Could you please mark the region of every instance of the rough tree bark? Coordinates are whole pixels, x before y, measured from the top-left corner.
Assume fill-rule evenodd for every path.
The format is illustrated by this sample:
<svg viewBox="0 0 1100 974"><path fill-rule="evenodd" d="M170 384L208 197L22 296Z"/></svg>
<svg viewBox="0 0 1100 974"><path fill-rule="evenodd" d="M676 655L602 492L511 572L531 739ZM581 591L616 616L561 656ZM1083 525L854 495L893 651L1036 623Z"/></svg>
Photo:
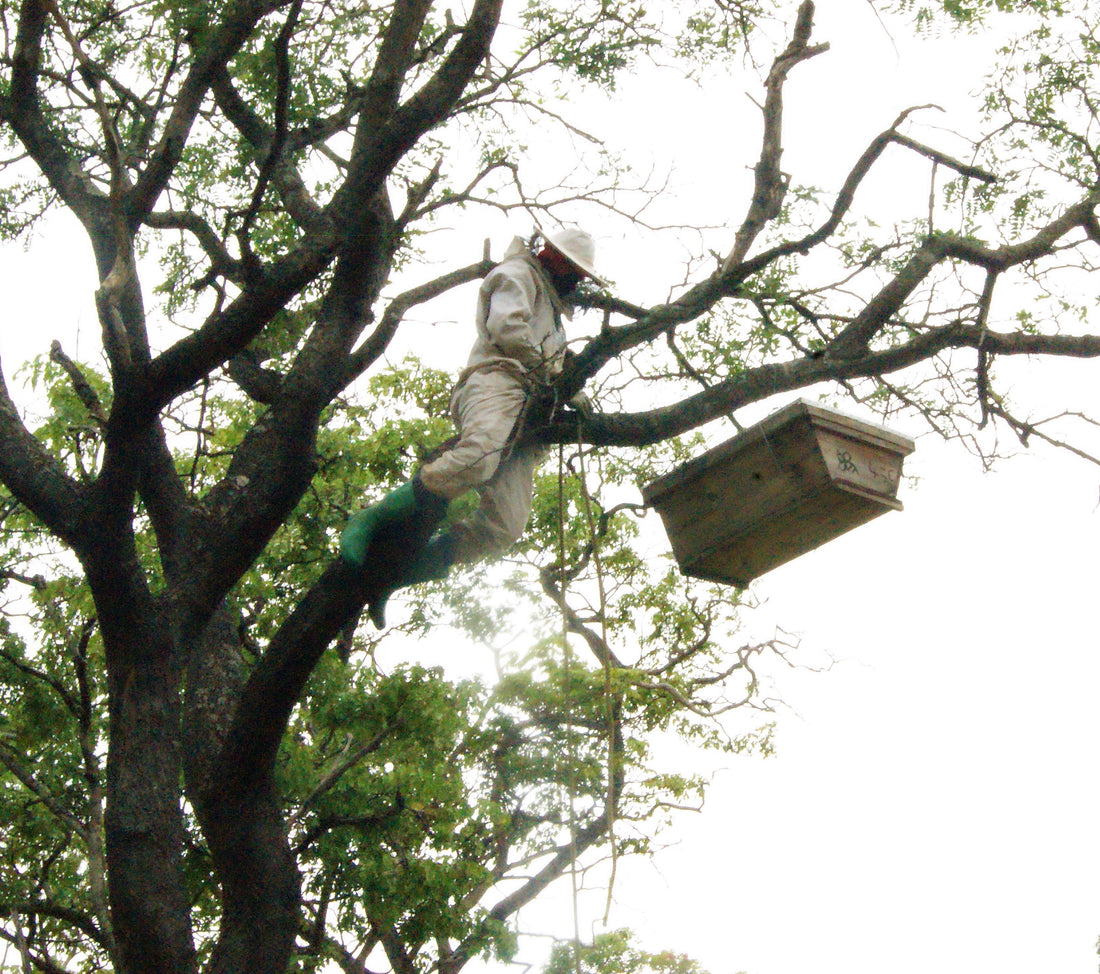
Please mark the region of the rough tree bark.
<svg viewBox="0 0 1100 974"><path fill-rule="evenodd" d="M489 271L487 257L403 292L373 317L413 219L439 179L438 166L396 211L387 187L408 152L457 110L507 88L510 76L492 76L492 42L501 18L502 0L474 0L464 24L449 23L431 73L410 83L433 49L424 42L430 0L396 0L382 16L373 69L338 112L294 129L287 122L288 48L303 9L302 2L240 0L215 10L180 43L181 75L154 142L126 146L101 95L109 81L81 48L54 0L21 0L8 90L0 94L0 122L7 126L89 237L100 282L96 303L114 391L109 408L81 396L103 427L103 464L92 481L78 482L27 428L0 378L0 481L77 556L91 588L106 651L110 731L104 823L112 930L97 935L115 944L122 974L192 974L198 963L182 854L186 834L180 782L201 828L220 888L222 916L209 971L286 971L301 923L301 882L274 774L277 754L293 709L320 657L359 612L378 578L328 566L273 635L254 665L247 667L229 597L315 479L318 430L324 409L384 353L407 311ZM891 375L950 349L972 349L983 355L1100 356L1100 336L992 331L984 315L997 277L1082 238L1100 244L1096 184L1026 240L996 246L930 232L886 282L814 352L741 369L657 409L587 416L579 430L588 445L641 446L672 438L750 403L822 382ZM813 4L801 5L790 46L776 58L767 80L762 143L751 204L724 260L669 303L643 308L602 293L586 301L607 313L606 326L572 358L557 384L556 401L566 401L605 366L734 300L751 300L754 275L828 242L847 217L859 186L888 148L919 153L964 177L987 182L995 176L902 135L903 113L857 160L821 225L799 236L757 244L779 215L788 179L781 170L783 85L794 67L828 48L811 44ZM199 502L183 490L160 418L175 399L222 368L265 410L234 451L223 478ZM191 132L211 105L258 159L256 189L233 237L166 203ZM190 232L210 261L206 283L219 282L222 299L193 331L161 351L151 346L135 252L147 228ZM106 175L87 166L51 122L44 51L60 37L70 44L101 120ZM877 342L887 328L900 324L915 290L946 264L975 268L985 275L984 299L941 325L909 328L898 341ZM281 105L269 121L253 109L231 66L267 18L282 17L274 51ZM310 328L286 371L269 370L251 344L310 285L322 288ZM504 922L567 869L572 857L604 838L615 810L611 806L488 913ZM326 204L313 199L294 155L346 127L352 139L342 178ZM294 243L274 257L261 259L248 233L268 193L296 228ZM529 412L523 437L546 443L577 440L578 417L548 402ZM155 531L159 564L152 572L138 556L134 523L147 515ZM448 946L438 966L455 974L478 948L466 941ZM573 618L603 664L619 666L609 648ZM396 967L412 965L396 941L385 944ZM406 552L395 547L380 564L392 571Z"/></svg>
<svg viewBox="0 0 1100 974"><path fill-rule="evenodd" d="M310 601L287 626L298 637L299 671L288 684L277 646L247 685L234 683L232 627L215 611L297 502L315 474L315 437L320 411L346 383L348 354L388 275L397 244L395 222L380 188L410 145L448 114L487 54L500 14L500 2L476 2L460 38L430 81L403 103L399 97L430 2L394 3L374 71L359 102L354 149L344 186L321 212L307 212L311 227L296 249L268 267L249 269L238 297L177 345L155 357L150 348L134 257L135 237L171 178L202 102L214 91L227 104L234 95L225 67L262 18L281 7L279 2L230 4L201 39L158 144L135 182L115 158L109 195L87 181L46 120L38 87L41 46L57 8L39 0L22 3L12 90L2 113L67 206L80 218L93 244L101 282L97 303L115 385L101 475L91 488L77 486L28 433L5 395L1 434L12 438L1 473L13 493L74 548L88 576L107 650L111 732L106 784L106 843L110 900L121 971L186 974L196 966L188 893L181 870L183 837L179 785L183 772L222 885L224 917L211 971L284 971L299 927L298 878L271 775L275 750L310 664L356 611L356 585L342 585L322 613L297 626ZM336 267L312 334L295 368L281 380L268 412L237 451L227 477L200 511L180 490L157 415L176 395L239 354L291 297L329 265ZM133 517L138 496L156 524L166 585L155 594L134 550ZM256 142L271 145L276 134L238 115ZM180 701L185 673L188 677L186 719ZM186 726L187 760L183 761L180 726ZM275 667L279 686L263 682Z"/></svg>

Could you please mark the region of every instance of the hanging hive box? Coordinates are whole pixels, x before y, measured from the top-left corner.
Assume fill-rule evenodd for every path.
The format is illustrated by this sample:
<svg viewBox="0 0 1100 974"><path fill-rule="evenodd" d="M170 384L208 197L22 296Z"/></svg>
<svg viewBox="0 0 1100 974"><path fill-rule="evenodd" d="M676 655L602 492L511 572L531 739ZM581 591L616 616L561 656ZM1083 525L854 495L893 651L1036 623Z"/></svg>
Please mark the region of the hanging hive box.
<svg viewBox="0 0 1100 974"><path fill-rule="evenodd" d="M644 487L643 499L660 513L681 570L686 575L744 587L756 577L888 511L903 509L896 496L904 458L915 449L913 441L906 436L800 399L733 438Z"/></svg>

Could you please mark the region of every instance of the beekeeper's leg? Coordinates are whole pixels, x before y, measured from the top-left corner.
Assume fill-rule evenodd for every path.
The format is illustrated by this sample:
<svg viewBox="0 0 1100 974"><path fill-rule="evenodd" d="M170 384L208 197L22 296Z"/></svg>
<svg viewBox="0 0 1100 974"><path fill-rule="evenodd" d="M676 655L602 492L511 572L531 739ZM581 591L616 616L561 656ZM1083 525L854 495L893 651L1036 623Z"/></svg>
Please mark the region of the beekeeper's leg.
<svg viewBox="0 0 1100 974"><path fill-rule="evenodd" d="M429 528L427 534L417 531L425 540L444 515L448 501L492 478L526 398L525 388L517 377L501 372L485 371L471 375L455 393L452 410L461 435L454 447L420 469L410 481L388 494L380 501L350 518L340 539L340 555L347 565L360 570L373 559L370 547L382 531L395 532L412 523Z"/></svg>
<svg viewBox="0 0 1100 974"><path fill-rule="evenodd" d="M526 399L526 388L519 379L508 373L485 371L471 375L455 394L453 405L454 418L460 430L458 442L438 458L424 465L418 473L418 480L433 494L449 500L474 487L487 488L501 473L501 458L508 455L512 434ZM368 602L368 614L377 628L384 628L386 603L393 591L410 584L444 578L458 557L459 541L465 534L447 531L431 539L423 548L419 543L406 552L405 568L382 585ZM527 516L525 512L516 534L521 532ZM500 534L500 528L490 527L490 534ZM491 521L500 522L501 516L492 516ZM529 512L530 496L525 503Z"/></svg>
<svg viewBox="0 0 1100 974"><path fill-rule="evenodd" d="M368 605L368 615L378 630L385 627L385 612L389 598L395 590L420 582L444 579L454 564L466 563L501 554L520 538L529 520L532 505L533 477L546 452L541 447L513 450L499 466L494 476L481 489L481 502L478 509L469 517L436 534L412 559L402 575L372 597Z"/></svg>
<svg viewBox="0 0 1100 974"><path fill-rule="evenodd" d="M470 516L449 529L454 538L453 559L455 563L465 563L500 555L514 544L524 532L531 514L534 474L546 454L543 447L526 447L513 450L499 467L496 473L481 489L481 501L477 510Z"/></svg>
<svg viewBox="0 0 1100 974"><path fill-rule="evenodd" d="M448 529L437 533L411 558L401 573L368 599L368 616L378 630L386 628L385 614L389 598L398 589L422 582L443 580L455 562L455 535Z"/></svg>
<svg viewBox="0 0 1100 974"><path fill-rule="evenodd" d="M379 501L349 518L340 538L339 547L341 559L346 565L357 570L364 569L369 559L372 545L376 538L386 532L405 530L415 521L419 532L427 539L445 516L448 499L426 489L418 475L386 495Z"/></svg>
<svg viewBox="0 0 1100 974"><path fill-rule="evenodd" d="M526 387L519 378L503 371L485 370L471 374L455 394L452 411L459 431L459 439L455 446L438 458L421 468L420 477L425 487L433 493L452 499L489 481L495 474L508 448L512 432L527 397Z"/></svg>

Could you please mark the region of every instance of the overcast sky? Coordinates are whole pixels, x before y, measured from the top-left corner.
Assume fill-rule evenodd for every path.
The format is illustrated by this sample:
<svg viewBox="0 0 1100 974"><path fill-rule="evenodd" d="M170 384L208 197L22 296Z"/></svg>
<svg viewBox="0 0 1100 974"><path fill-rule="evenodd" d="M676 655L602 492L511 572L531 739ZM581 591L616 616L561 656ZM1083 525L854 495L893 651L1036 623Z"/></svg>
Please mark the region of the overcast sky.
<svg viewBox="0 0 1100 974"><path fill-rule="evenodd" d="M1096 774L1100 724L1095 562L1100 540L1100 471L1071 457L1040 450L1009 462L990 476L962 451L921 435L900 495L906 506L760 579L753 591L765 603L750 619L751 630L766 637L777 624L799 633L808 655L829 653L839 661L828 673L784 673L778 688L789 707L779 713L777 757L739 759L718 773L705 811L665 837L678 843L650 863L622 863L610 925L635 927L648 948L687 951L716 974L975 974L1095 973L1100 919L1100 847ZM788 148L783 165L800 181L829 185L903 107L934 101L944 105L942 125L964 128L967 93L976 41L942 43L911 62L909 41L897 37L901 60L863 0L820 0L816 38L832 42L833 52L798 68L788 86ZM63 320L71 355L95 326L86 247L77 241L68 255L7 253L0 267L8 317L0 342L6 373L29 348L43 352ZM739 140L759 138L745 80L732 77L687 100L681 91L665 102L661 80L642 79L654 160L676 143L693 155L677 160L688 174L708 152L712 185L715 159L740 168L752 154L736 154ZM1019 382L1070 408L1095 407L1095 366L1071 363L1021 372ZM603 239L603 268L639 301L646 276L624 239ZM523 925L572 930L568 899L560 895L532 909ZM22 283L63 271L66 287L28 295ZM604 912L601 897L585 901L586 925ZM495 254L507 242L496 225ZM730 222L745 212L742 198Z"/></svg>
<svg viewBox="0 0 1100 974"><path fill-rule="evenodd" d="M1007 462L988 475L961 448L942 444L911 422L900 430L919 438L901 493L906 511L886 516L761 578L753 589L765 606L748 616L752 633L768 637L776 624L800 634L807 656L828 652L839 661L828 673L783 673L777 687L790 709L779 711L777 757L739 759L717 774L706 808L665 837L677 843L650 863L621 864L610 926L633 926L649 949L672 948L696 956L715 974L966 974L994 970L1001 974L1096 974L1100 911L1097 758L1100 742L1096 561L1100 538L1100 470L1066 454L1040 449ZM833 50L793 71L787 86L784 167L798 181L834 189L867 142L907 107L935 102L945 111L921 113L921 138L953 152L960 148L951 131L974 132L971 104L990 42L971 37L918 45L901 33L889 39L864 0L820 0L814 39L830 41ZM716 184L715 174L753 161L759 130L745 79L712 80L694 98L657 76L637 80L623 97L644 93L653 159L673 159L699 193L683 199L714 214L716 200L733 199L731 222L743 215L747 200ZM1096 412L1096 365L1022 363L1004 372L1028 402ZM920 166L895 158L890 177L869 183L884 213L927 199L927 176L907 182ZM606 241L604 265L613 279L645 285L630 265L638 259L625 239ZM522 918L526 927L555 921L563 935L571 930L570 906L565 895ZM602 893L585 900L587 925L603 915Z"/></svg>

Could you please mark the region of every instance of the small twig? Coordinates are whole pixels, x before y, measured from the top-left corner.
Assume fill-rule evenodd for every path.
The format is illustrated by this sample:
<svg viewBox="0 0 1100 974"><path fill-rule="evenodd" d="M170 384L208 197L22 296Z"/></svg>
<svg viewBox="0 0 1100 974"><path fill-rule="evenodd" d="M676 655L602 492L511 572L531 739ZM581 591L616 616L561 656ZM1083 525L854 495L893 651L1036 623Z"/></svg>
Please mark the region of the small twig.
<svg viewBox="0 0 1100 974"><path fill-rule="evenodd" d="M274 43L274 52L276 68L276 89L274 133L254 187L249 207L244 216L238 235L245 261L249 262L252 257L248 234L260 208L263 197L275 168L279 163L287 137L290 78L289 44L302 7L302 0L293 0L284 23Z"/></svg>
<svg viewBox="0 0 1100 974"><path fill-rule="evenodd" d="M404 725L404 720L397 719L379 732L369 741L361 745L324 775L312 792L288 818L288 825L292 825L299 821L310 806L315 800L333 787L344 774L378 749L385 739Z"/></svg>
<svg viewBox="0 0 1100 974"><path fill-rule="evenodd" d="M1009 413L1001 403L990 403L989 409L991 414L1007 423L1025 448L1033 436L1054 447L1065 450L1095 465L1100 466L1100 457L1095 456L1071 444L1046 434L1039 427L1054 420L1066 418L1078 418L1097 426L1094 420L1077 413L1067 412L1042 420L1031 422L1018 419Z"/></svg>
<svg viewBox="0 0 1100 974"><path fill-rule="evenodd" d="M7 579L20 582L29 586L37 591L44 591L48 586L46 579L40 574L32 576L17 572L13 570L0 568L0 579Z"/></svg>
<svg viewBox="0 0 1100 974"><path fill-rule="evenodd" d="M992 183L997 182L998 178L995 174L976 166L971 165L917 141L893 131L891 140L900 145L910 149L956 171L961 175L974 178L986 183ZM937 106L922 106L926 107L939 107Z"/></svg>
<svg viewBox="0 0 1100 974"><path fill-rule="evenodd" d="M933 162L930 178L928 204L928 223L927 232L930 234L934 233L934 223L936 192L936 187L938 168L939 164L938 160L933 160Z"/></svg>
<svg viewBox="0 0 1100 974"><path fill-rule="evenodd" d="M980 331L980 336L977 346L978 357L976 382L981 415L978 428L982 429L986 426L990 413L989 368L991 356L986 347L988 315L993 292L998 275L994 273L988 273L979 303L978 323Z"/></svg>

